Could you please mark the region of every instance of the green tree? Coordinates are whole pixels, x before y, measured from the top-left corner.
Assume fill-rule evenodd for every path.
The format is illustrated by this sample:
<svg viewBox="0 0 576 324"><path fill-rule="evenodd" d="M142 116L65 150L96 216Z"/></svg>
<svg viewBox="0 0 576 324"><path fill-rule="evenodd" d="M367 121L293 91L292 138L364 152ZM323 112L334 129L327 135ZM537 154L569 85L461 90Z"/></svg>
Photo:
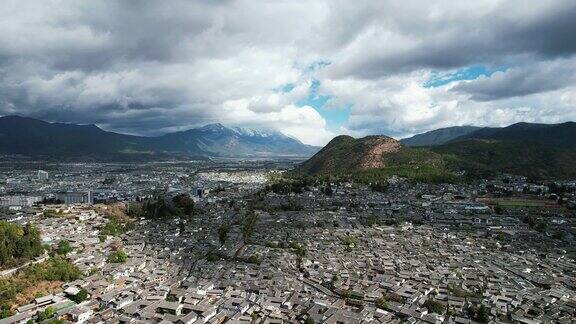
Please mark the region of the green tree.
<svg viewBox="0 0 576 324"><path fill-rule="evenodd" d="M502 206L497 205L495 206L494 207L494 212L499 215L503 214L504 208L503 210Z"/></svg>
<svg viewBox="0 0 576 324"><path fill-rule="evenodd" d="M133 222L129 221L124 222L116 217L111 217L107 222L101 229L100 227L99 236L99 240L101 236L119 236L134 228Z"/></svg>
<svg viewBox="0 0 576 324"><path fill-rule="evenodd" d="M29 223L23 226L16 224L9 223L5 221L0 221L0 268L14 266L27 261L42 254L44 251L41 241L40 232L35 226Z"/></svg>
<svg viewBox="0 0 576 324"><path fill-rule="evenodd" d="M251 210L247 212L242 221L242 233L244 241L245 242L247 242L253 234L255 230L255 226L257 222L258 218L258 215L252 210Z"/></svg>
<svg viewBox="0 0 576 324"><path fill-rule="evenodd" d="M347 235L341 238L342 245L343 244L349 247L355 247L358 245L358 241L356 237L349 235Z"/></svg>
<svg viewBox="0 0 576 324"><path fill-rule="evenodd" d="M79 269L66 259L60 256L55 256L41 263L30 265L24 268L16 274L10 277L0 278L0 317L4 317L12 315L9 305L14 304L16 298L20 293L42 281L72 281L80 278L82 274Z"/></svg>
<svg viewBox="0 0 576 324"><path fill-rule="evenodd" d="M370 189L375 192L379 192L384 193L388 190L389 186L388 182L375 182L370 185Z"/></svg>
<svg viewBox="0 0 576 324"><path fill-rule="evenodd" d="M128 256L123 250L119 250L112 253L108 256L107 261L110 263L124 263L127 261L128 257Z"/></svg>
<svg viewBox="0 0 576 324"><path fill-rule="evenodd" d="M445 310L446 307L440 302L436 300L432 299L428 299L424 304L423 306L430 312L438 314L443 314Z"/></svg>
<svg viewBox="0 0 576 324"><path fill-rule="evenodd" d="M485 305L481 304L480 306L470 305L467 311L469 316L476 321L482 323L488 323L489 321L489 313L488 309Z"/></svg>
<svg viewBox="0 0 576 324"><path fill-rule="evenodd" d="M12 314L12 313L9 306L6 304L4 304L0 306L0 319L6 318L11 316Z"/></svg>
<svg viewBox="0 0 576 324"><path fill-rule="evenodd" d="M56 251L59 255L66 255L72 251L73 249L70 244L70 242L66 240L61 240L58 244Z"/></svg>
<svg viewBox="0 0 576 324"><path fill-rule="evenodd" d="M161 219L170 217L176 215L178 212L174 204L167 204L165 197L159 197L155 199L149 199L145 201L142 205L141 212L141 216L144 217L154 219Z"/></svg>
<svg viewBox="0 0 576 324"><path fill-rule="evenodd" d="M220 259L218 255L215 250L212 249L208 251L206 255L206 260L210 262L214 262L219 260Z"/></svg>
<svg viewBox="0 0 576 324"><path fill-rule="evenodd" d="M39 313L37 317L37 322L42 322L49 319L53 318L55 314L55 311L53 307L49 306L44 310L44 311Z"/></svg>
<svg viewBox="0 0 576 324"><path fill-rule="evenodd" d="M182 213L189 216L193 214L194 210L194 202L192 198L187 194L180 194L172 198L172 200L176 208Z"/></svg>
<svg viewBox="0 0 576 324"><path fill-rule="evenodd" d="M70 299L77 303L80 303L88 299L88 292L86 289L82 288L76 295Z"/></svg>
<svg viewBox="0 0 576 324"><path fill-rule="evenodd" d="M484 305L482 304L478 309L476 318L479 322L484 323L488 323L489 321L489 315L488 308Z"/></svg>
<svg viewBox="0 0 576 324"><path fill-rule="evenodd" d="M249 263L256 264L260 264L261 262L260 257L254 254L250 256L247 261Z"/></svg>
<svg viewBox="0 0 576 324"><path fill-rule="evenodd" d="M306 248L302 244L295 242L290 242L290 248L294 249L294 253L300 258L303 258L306 254Z"/></svg>
<svg viewBox="0 0 576 324"><path fill-rule="evenodd" d="M42 263L31 265L24 270L25 273L29 280L38 281L44 280L51 281L72 281L81 277L81 271L73 264L61 256L56 256Z"/></svg>
<svg viewBox="0 0 576 324"><path fill-rule="evenodd" d="M171 294L169 294L168 296L167 294L166 301L171 302L176 302L179 300L176 298L177 297Z"/></svg>
<svg viewBox="0 0 576 324"><path fill-rule="evenodd" d="M218 230L219 240L222 246L223 245L224 245L228 237L230 229L230 225L227 223L225 223L221 225Z"/></svg>
<svg viewBox="0 0 576 324"><path fill-rule="evenodd" d="M381 309L385 310L389 309L388 301L387 301L385 297L381 297L376 300L376 306Z"/></svg>

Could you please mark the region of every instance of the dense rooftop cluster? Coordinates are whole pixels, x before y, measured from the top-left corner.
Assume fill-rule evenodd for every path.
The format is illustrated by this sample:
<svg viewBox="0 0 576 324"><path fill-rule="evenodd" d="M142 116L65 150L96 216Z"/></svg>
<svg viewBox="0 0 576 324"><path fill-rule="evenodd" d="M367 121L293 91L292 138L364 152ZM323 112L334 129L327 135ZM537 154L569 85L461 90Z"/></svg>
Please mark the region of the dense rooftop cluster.
<svg viewBox="0 0 576 324"><path fill-rule="evenodd" d="M45 202L27 205L26 199L8 201L22 206L3 207L3 218L16 226L33 223L40 231L45 253L2 269L0 284L5 286L35 264L64 260L82 275L72 280L41 279L33 290L29 287L4 303L1 323L44 321L143 323L396 323L549 322L570 323L575 320L576 304L574 230L574 182L532 183L523 178L506 177L467 184L426 184L409 182L396 178L378 186L323 182L302 182L297 185L268 185L284 164L263 167L230 162L215 166L165 165L149 166L145 173L135 168L106 165L83 166L93 172L51 171L48 179L36 180L31 169L10 172L2 185L4 198L14 194L18 186L23 197L39 196ZM53 192L72 183L86 191L105 184L116 198L97 203L64 204L44 199ZM175 213L138 213L142 208L159 208L158 197L178 205L184 194L192 197L193 203Z"/></svg>

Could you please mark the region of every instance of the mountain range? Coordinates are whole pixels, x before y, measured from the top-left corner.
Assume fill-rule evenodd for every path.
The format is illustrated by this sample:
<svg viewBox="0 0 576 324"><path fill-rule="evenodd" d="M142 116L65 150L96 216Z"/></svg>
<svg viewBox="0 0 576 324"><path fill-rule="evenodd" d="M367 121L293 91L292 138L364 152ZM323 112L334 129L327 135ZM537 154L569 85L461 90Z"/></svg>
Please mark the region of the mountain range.
<svg viewBox="0 0 576 324"><path fill-rule="evenodd" d="M534 179L576 178L576 123L544 124L518 123L502 128L465 126L439 129L398 141L386 136L369 136L358 139L345 135L337 136L323 148L306 145L295 139L276 131L265 131L211 124L201 127L154 137L135 136L105 131L94 125L81 125L47 122L31 118L15 116L0 117L0 155L11 158L15 157L51 161L154 161L184 159L202 159L216 157L312 157L298 168L300 172L308 174L348 174L357 172L363 174L368 180L376 175L400 175L423 180L442 181L462 173L474 177L484 177L504 172L527 176Z"/></svg>
<svg viewBox="0 0 576 324"><path fill-rule="evenodd" d="M566 122L558 124L517 123L506 127L489 127L459 126L443 128L416 135L409 138L405 138L400 140L404 145L411 147L418 147L437 146L456 141L467 139L507 140L538 143L544 145L559 148L576 149L576 123L572 122Z"/></svg>
<svg viewBox="0 0 576 324"><path fill-rule="evenodd" d="M481 127L469 126L453 126L455 127L450 127L438 129L427 132L420 134L418 134L408 138L400 139L401 143L407 146L412 147L417 147L432 146L441 145L446 143L459 137L464 136L481 129Z"/></svg>
<svg viewBox="0 0 576 324"><path fill-rule="evenodd" d="M317 152L319 148L304 144L298 140L276 131L265 131L234 127L226 127L220 124L211 124L203 127L152 137L136 136L105 131L94 125L80 125L61 123L52 123L32 118L16 116L0 117L0 154L38 159L65 161L146 161L180 159L194 159L212 157L307 157Z"/></svg>
<svg viewBox="0 0 576 324"><path fill-rule="evenodd" d="M299 172L312 175L327 174L353 174L374 180L381 176L399 175L419 180L443 181L452 179L457 174L463 174L474 178L491 176L500 173L508 173L526 176L536 180L551 179L576 179L576 123L568 122L560 124L541 124L519 123L501 128L454 127L428 132L400 141L384 136L370 136L358 139L347 136L335 138L325 147L298 168Z"/></svg>

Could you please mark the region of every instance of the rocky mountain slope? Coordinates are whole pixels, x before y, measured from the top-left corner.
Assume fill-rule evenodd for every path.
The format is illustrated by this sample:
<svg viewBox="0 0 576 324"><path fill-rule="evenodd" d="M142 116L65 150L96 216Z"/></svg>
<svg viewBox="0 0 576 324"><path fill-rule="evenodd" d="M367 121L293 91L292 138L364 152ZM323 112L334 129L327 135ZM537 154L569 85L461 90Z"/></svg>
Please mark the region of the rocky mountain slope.
<svg viewBox="0 0 576 324"><path fill-rule="evenodd" d="M314 156L302 164L299 169L301 172L313 174L322 173L327 173L346 172L354 170L363 170L381 168L387 165L384 156L398 152L402 149L401 143L394 139L386 136L369 136L355 140L352 136L341 135L332 140Z"/></svg>

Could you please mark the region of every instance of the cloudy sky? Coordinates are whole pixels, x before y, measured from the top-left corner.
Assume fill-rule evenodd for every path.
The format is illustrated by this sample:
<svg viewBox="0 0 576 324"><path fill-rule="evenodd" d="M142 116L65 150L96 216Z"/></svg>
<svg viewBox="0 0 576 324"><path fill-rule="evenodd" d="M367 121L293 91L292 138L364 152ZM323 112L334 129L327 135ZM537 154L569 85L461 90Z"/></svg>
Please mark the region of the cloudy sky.
<svg viewBox="0 0 576 324"><path fill-rule="evenodd" d="M0 10L0 115L24 115L52 121L99 124L103 129L134 134L153 135L219 122L228 125L278 129L309 144L324 144L335 135L344 133L353 135L382 134L400 137L441 127L459 125L506 125L520 121L552 123L576 119L576 0L534 0L416 1L410 0L302 1L298 0L190 1L107 0L103 1L3 0Z"/></svg>

